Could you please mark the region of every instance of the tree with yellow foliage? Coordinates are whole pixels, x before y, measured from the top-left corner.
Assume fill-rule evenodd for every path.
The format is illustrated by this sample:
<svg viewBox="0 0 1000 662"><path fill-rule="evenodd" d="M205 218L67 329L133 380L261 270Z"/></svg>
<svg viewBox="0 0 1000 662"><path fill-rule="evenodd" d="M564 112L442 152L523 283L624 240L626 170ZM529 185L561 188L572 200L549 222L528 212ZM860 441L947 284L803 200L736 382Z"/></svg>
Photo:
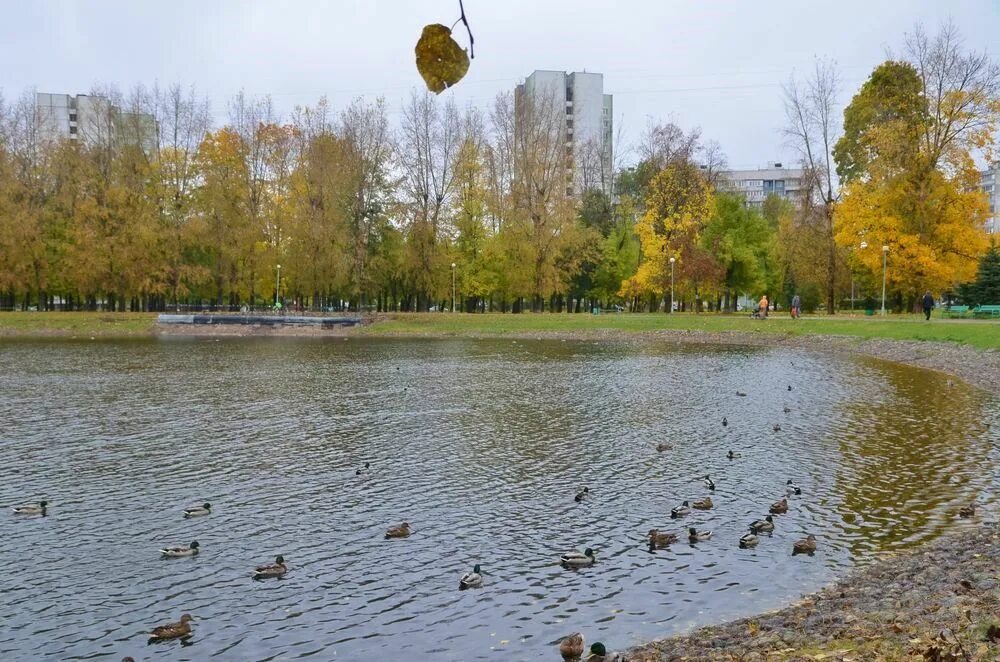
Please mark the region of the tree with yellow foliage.
<svg viewBox="0 0 1000 662"><path fill-rule="evenodd" d="M688 160L670 164L650 180L646 201L646 212L634 227L641 246L641 262L635 275L623 282L620 295L627 297L663 297L665 306L670 310L671 258L675 258L674 271L675 281L680 280L690 284L697 299L700 285L719 275L698 244L705 224L713 213L714 203L710 185L696 165Z"/></svg>
<svg viewBox="0 0 1000 662"><path fill-rule="evenodd" d="M1000 121L1000 68L982 54L960 52L960 37L950 24L932 39L919 30L906 41L912 63L887 62L879 66L845 110L847 130L836 151L840 170L848 181L835 214L835 239L840 246L857 249L863 243L868 247L855 253L857 262L876 274L882 270L882 246L888 246L886 275L889 288L906 299L909 308L926 289L938 293L949 290L973 276L978 258L988 246L984 225L988 212L986 197L977 189L978 174L972 152L982 150L989 157Z"/></svg>

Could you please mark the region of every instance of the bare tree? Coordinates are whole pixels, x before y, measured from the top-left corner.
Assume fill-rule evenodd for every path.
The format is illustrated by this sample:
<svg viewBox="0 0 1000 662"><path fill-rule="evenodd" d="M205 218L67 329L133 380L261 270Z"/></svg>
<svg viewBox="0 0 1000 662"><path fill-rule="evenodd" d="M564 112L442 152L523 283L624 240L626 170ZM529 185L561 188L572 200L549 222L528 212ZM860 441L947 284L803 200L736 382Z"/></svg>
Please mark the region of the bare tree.
<svg viewBox="0 0 1000 662"><path fill-rule="evenodd" d="M824 266L827 295L827 312L832 315L835 311L835 293L838 253L834 240L833 221L834 208L839 196L839 189L833 177L832 151L840 125L835 117L836 99L839 89L839 78L834 62L817 59L812 77L800 84L793 76L783 87L787 123L784 133L791 147L798 151L805 171L804 177L803 218L818 223L822 240L826 248L827 262Z"/></svg>
<svg viewBox="0 0 1000 662"><path fill-rule="evenodd" d="M660 170L670 163L693 161L699 149L701 134L700 129L696 128L689 133L685 133L683 129L672 122L662 123L656 122L651 118L647 118L647 126L640 139L638 151L641 160L651 162Z"/></svg>
<svg viewBox="0 0 1000 662"><path fill-rule="evenodd" d="M928 158L928 168L943 167L954 170L960 167L969 144L992 146L1000 112L997 101L1000 96L1000 66L984 52L964 52L962 38L954 23L949 20L933 38L918 25L912 34L906 36L906 54L915 66L921 79L931 121L924 123L923 146Z"/></svg>
<svg viewBox="0 0 1000 662"><path fill-rule="evenodd" d="M713 188L718 188L719 181L721 177L721 173L727 168L727 159L719 143L714 139L709 141L704 145L700 147L698 151L701 155L699 160L703 172Z"/></svg>
<svg viewBox="0 0 1000 662"><path fill-rule="evenodd" d="M350 291L364 307L371 282L370 262L379 240L381 223L388 213L394 184L391 173L394 153L393 139L389 127L384 100L380 98L370 104L356 98L341 114L337 129L346 143L345 165L353 183L350 199L347 204L353 250Z"/></svg>

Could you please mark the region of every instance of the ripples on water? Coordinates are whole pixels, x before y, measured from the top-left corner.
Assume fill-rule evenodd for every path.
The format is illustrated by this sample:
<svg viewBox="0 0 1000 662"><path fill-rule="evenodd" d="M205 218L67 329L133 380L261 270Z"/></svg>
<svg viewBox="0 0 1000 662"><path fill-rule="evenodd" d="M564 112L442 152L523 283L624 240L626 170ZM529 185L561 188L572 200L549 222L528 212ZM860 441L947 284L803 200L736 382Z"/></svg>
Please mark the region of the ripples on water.
<svg viewBox="0 0 1000 662"><path fill-rule="evenodd" d="M0 658L219 659L386 659L553 659L558 638L577 629L618 648L692 627L767 609L822 586L858 560L923 541L956 524L952 513L976 495L987 512L996 483L998 423L993 404L961 384L948 389L943 376L888 364L784 350L686 348L543 341L183 340L137 342L9 343L0 346L0 440L4 455L0 504L48 498L51 513L45 518L0 517L0 562L17 570L0 578L5 607ZM747 523L765 514L790 477L805 491L755 550L736 548ZM651 528L679 531L691 525L715 530L711 541L649 553L642 535ZM146 632L187 612L195 615L193 646L145 645ZM670 507L708 494L698 478L708 472L716 480L715 509L671 522ZM555 564L560 552L589 546L597 551L596 567L570 572ZM249 571L280 553L291 571L280 581L252 582ZM195 559L161 560L158 548L198 540L203 552ZM790 557L791 542L811 532L820 540L816 557ZM459 593L458 578L479 562L486 586ZM406 519L415 531L408 540L384 541L384 528ZM184 521L184 506L211 501L213 515ZM578 505L572 497L585 484L592 498ZM369 478L353 472L364 460L373 463ZM655 452L660 441L673 444L673 451Z"/></svg>

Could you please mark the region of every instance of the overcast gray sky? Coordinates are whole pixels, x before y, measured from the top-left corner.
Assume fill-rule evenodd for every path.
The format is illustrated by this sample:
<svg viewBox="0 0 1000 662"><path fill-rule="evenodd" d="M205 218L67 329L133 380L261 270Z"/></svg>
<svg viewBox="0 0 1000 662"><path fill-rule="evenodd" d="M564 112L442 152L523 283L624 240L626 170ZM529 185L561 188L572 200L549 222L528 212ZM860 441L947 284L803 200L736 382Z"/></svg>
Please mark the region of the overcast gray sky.
<svg viewBox="0 0 1000 662"><path fill-rule="evenodd" d="M783 123L780 85L794 72L806 73L816 56L828 56L840 63L844 104L890 49L900 52L904 36L919 20L931 31L950 17L961 30L969 47L1000 57L1000 0L842 0L824 3L807 0L712 1L648 0L465 0L466 10L476 41L476 57L466 78L451 92L460 102L486 105L498 90L510 88L536 68L604 72L606 91L615 95L615 123L623 123L630 142L650 117L674 121L688 129L700 125L705 137L719 140L732 167L754 167L775 159L791 159L778 131ZM27 88L56 93L84 93L95 83L111 83L125 90L137 83L191 84L210 98L217 123L225 120L227 100L241 88L252 94L271 94L282 113L326 95L336 109L355 96L385 96L394 113L411 88L423 85L414 67L413 47L424 23L452 23L458 16L458 0L213 1L41 1L4 3L0 12L0 90L9 101ZM458 42L465 44L464 32L456 30Z"/></svg>

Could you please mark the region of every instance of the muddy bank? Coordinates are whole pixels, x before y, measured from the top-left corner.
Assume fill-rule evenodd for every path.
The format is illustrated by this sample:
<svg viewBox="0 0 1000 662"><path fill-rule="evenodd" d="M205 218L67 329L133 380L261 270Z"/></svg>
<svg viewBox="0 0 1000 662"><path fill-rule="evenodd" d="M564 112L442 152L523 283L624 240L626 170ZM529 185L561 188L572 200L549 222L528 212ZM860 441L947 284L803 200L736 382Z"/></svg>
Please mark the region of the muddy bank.
<svg viewBox="0 0 1000 662"><path fill-rule="evenodd" d="M950 534L910 552L881 559L788 608L698 630L689 635L660 640L631 650L628 658L634 662L657 662L671 660L969 660L980 662L1000 660L1000 528L994 523Z"/></svg>

